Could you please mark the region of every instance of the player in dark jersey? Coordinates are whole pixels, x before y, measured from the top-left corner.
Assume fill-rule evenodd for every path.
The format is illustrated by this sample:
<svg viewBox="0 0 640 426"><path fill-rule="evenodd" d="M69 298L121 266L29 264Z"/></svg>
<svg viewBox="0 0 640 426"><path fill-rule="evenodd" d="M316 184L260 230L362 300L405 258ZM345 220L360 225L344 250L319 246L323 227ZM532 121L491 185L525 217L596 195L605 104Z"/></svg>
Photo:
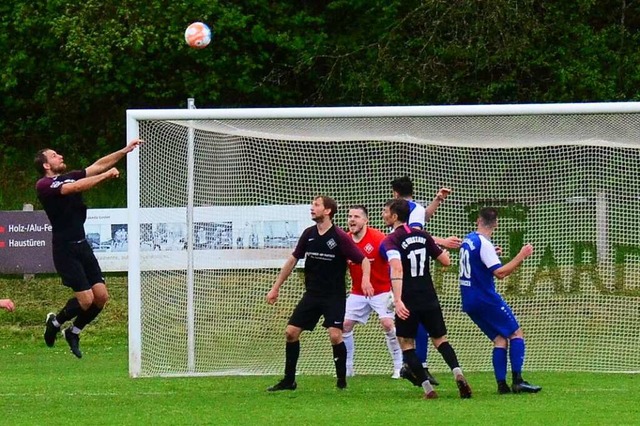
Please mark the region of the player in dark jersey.
<svg viewBox="0 0 640 426"><path fill-rule="evenodd" d="M304 230L293 253L289 257L282 268L272 288L267 295L267 302L272 305L277 301L280 287L289 276L300 259L305 259L304 273L305 291L289 320L285 331L286 337L286 356L284 378L274 386L267 389L270 391L295 390L297 386L295 379L296 369L300 351L299 339L302 331L314 329L320 317L324 317L323 327L327 328L333 351L333 357L336 370L337 381L336 386L340 389L346 388L346 361L347 351L342 336L346 297L345 278L348 260L362 265L363 273L363 286L370 286L370 263L346 232L334 225L332 220L337 210L337 203L332 198L325 196L314 197L311 207L311 219L317 224Z"/></svg>
<svg viewBox="0 0 640 426"><path fill-rule="evenodd" d="M34 161L35 166L41 177L36 184L37 195L48 217L52 227L52 250L54 265L61 278L64 285L73 289L75 294L57 314L51 313L47 315L44 337L46 345L50 347L54 346L58 333L65 322L75 318L73 325L62 331L74 356L81 358L82 354L79 347L79 332L99 315L108 299L108 293L100 267L90 245L86 239L84 227L87 209L81 194L104 181L119 177L119 171L113 166L141 143L140 139L134 139L127 146L100 159L85 169L67 172L63 156L48 148L37 151Z"/></svg>
<svg viewBox="0 0 640 426"><path fill-rule="evenodd" d="M393 198L401 198L407 200L409 204L410 211L407 222L410 227L420 229L425 229L425 226L433 216L438 208L446 199L451 193L451 189L442 187L432 201L426 208L413 200L414 192L414 188L413 181L406 175L395 179L391 182ZM415 340L415 345L416 353L425 370L427 377L432 385L440 385L436 379L430 372L427 365L428 353L428 344L429 336L423 326L419 324ZM461 243L461 239L456 236L452 236L445 238L432 236L434 240L439 246L450 249L458 249Z"/></svg>
<svg viewBox="0 0 640 426"><path fill-rule="evenodd" d="M441 250L428 232L410 227L407 223L409 217L410 207L407 200L397 198L387 201L383 211L383 221L394 229L382 242L381 249L389 262L392 286L395 300L396 322L396 333L403 352L404 370L403 377L407 378L413 383L423 387L425 399L433 399L437 396L415 352L415 341L418 325L422 324L430 336L433 343L451 369L459 390L460 398L471 398L471 390L462 372L455 351L446 338L447 331L438 297L430 274L428 257L438 260L445 266L451 265L448 252Z"/></svg>

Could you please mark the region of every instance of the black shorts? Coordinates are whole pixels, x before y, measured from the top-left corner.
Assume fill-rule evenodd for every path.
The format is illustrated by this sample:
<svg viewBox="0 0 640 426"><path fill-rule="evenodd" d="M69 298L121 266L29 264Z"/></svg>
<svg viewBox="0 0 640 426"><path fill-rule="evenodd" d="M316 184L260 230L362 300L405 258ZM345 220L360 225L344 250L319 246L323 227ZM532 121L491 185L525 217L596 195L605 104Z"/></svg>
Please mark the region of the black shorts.
<svg viewBox="0 0 640 426"><path fill-rule="evenodd" d="M441 308L438 304L438 307L421 309L410 309L410 316L405 321L396 315L395 321L396 331L396 335L399 337L415 339L419 322L423 325L429 336L433 338L438 338L446 335L447 331Z"/></svg>
<svg viewBox="0 0 640 426"><path fill-rule="evenodd" d="M294 310L289 320L288 324L298 327L304 330L313 330L319 321L320 316L324 317L323 327L327 328L332 327L337 328L342 330L345 313L346 298L344 295L324 297L314 296L305 293Z"/></svg>
<svg viewBox="0 0 640 426"><path fill-rule="evenodd" d="M90 290L92 286L98 283L104 283L104 278L97 260L92 250L90 244L85 240L77 242L57 242L52 245L53 249L53 259L55 268L62 279L64 285L71 288L76 292Z"/></svg>

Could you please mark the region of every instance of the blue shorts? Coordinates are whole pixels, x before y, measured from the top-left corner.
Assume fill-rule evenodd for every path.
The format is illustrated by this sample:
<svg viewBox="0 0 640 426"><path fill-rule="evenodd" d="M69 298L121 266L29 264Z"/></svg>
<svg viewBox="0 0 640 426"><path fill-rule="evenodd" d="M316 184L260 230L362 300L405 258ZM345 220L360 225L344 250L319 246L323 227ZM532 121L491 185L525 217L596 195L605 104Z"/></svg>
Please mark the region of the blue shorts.
<svg viewBox="0 0 640 426"><path fill-rule="evenodd" d="M520 328L519 324L516 319L511 309L505 302L499 305L489 304L485 304L467 312L468 315L471 319L489 339L493 341L497 336L501 336L507 339Z"/></svg>

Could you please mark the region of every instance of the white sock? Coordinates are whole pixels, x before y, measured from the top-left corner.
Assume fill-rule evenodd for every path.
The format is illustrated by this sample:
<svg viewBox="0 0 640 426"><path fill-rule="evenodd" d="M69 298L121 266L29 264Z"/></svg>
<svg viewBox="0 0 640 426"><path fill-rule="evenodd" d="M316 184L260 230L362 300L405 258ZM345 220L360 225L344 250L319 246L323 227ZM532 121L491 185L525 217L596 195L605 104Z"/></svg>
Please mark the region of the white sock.
<svg viewBox="0 0 640 426"><path fill-rule="evenodd" d="M54 320L53 318L52 323L56 328L60 328L61 324L55 319Z"/></svg>
<svg viewBox="0 0 640 426"><path fill-rule="evenodd" d="M347 352L347 356L346 363L347 368L352 369L354 364L354 354L355 348L353 334L353 330L343 334L343 340L346 347Z"/></svg>
<svg viewBox="0 0 640 426"><path fill-rule="evenodd" d="M459 367L455 367L457 368L452 369L452 372L454 376L454 378L458 376L459 375L463 375L462 369Z"/></svg>
<svg viewBox="0 0 640 426"><path fill-rule="evenodd" d="M425 380L422 384L425 394L427 394L435 390L434 389L429 380Z"/></svg>
<svg viewBox="0 0 640 426"><path fill-rule="evenodd" d="M393 328L389 331L385 332L386 343L390 354L393 361L394 369L398 369L402 368L403 362L402 352L396 335L395 328Z"/></svg>
<svg viewBox="0 0 640 426"><path fill-rule="evenodd" d="M75 326L74 326L71 328L71 332L78 335L81 331L82 330Z"/></svg>

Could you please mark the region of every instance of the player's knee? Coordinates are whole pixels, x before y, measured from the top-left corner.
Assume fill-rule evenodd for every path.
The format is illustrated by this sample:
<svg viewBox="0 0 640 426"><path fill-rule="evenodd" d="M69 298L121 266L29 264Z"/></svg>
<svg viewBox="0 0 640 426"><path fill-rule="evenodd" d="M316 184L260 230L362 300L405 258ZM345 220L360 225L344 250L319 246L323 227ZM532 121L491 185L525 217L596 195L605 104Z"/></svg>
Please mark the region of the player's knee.
<svg viewBox="0 0 640 426"><path fill-rule="evenodd" d="M292 343L298 340L299 340L300 333L300 329L296 328L297 327L288 326L285 331L285 337L287 342Z"/></svg>
<svg viewBox="0 0 640 426"><path fill-rule="evenodd" d="M393 319L389 318L383 318L380 323L382 327L385 332L389 332L393 330L395 326L394 325Z"/></svg>
<svg viewBox="0 0 640 426"><path fill-rule="evenodd" d="M342 332L344 336L347 333L351 333L353 330L355 323L351 320L345 320L343 324L343 328Z"/></svg>
<svg viewBox="0 0 640 426"><path fill-rule="evenodd" d="M93 297L85 297L87 298L79 299L78 299L80 307L83 311L85 311L89 309L93 303Z"/></svg>
<svg viewBox="0 0 640 426"><path fill-rule="evenodd" d="M334 345L340 344L343 340L342 334L342 330L334 327L328 329L329 333L329 336L331 344Z"/></svg>
<svg viewBox="0 0 640 426"><path fill-rule="evenodd" d="M445 336L437 337L432 337L431 340L434 345L436 348L436 349L442 345L444 343L448 341L446 335Z"/></svg>
<svg viewBox="0 0 640 426"><path fill-rule="evenodd" d="M509 338L509 339L520 338L524 338L524 336L521 328L518 328Z"/></svg>
<svg viewBox="0 0 640 426"><path fill-rule="evenodd" d="M493 341L494 345L494 347L501 348L505 348L508 346L507 339L501 336L497 336Z"/></svg>
<svg viewBox="0 0 640 426"><path fill-rule="evenodd" d="M109 297L108 293L104 293L106 294L96 295L94 298L94 302L93 302L97 307L102 308L105 306L109 299Z"/></svg>

